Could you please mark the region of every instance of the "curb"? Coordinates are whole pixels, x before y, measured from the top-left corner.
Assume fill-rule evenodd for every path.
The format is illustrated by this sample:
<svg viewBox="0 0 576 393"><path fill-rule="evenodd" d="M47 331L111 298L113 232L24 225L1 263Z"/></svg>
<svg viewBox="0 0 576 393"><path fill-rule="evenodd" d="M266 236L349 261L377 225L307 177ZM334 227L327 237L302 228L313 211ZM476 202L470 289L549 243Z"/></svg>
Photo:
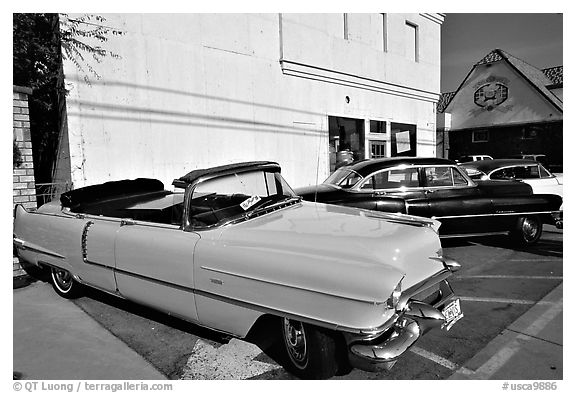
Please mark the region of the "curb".
<svg viewBox="0 0 576 393"><path fill-rule="evenodd" d="M528 380L539 379L562 379L562 355L563 349L562 336L563 284L561 283L547 295L510 325L497 337L453 374L449 379L464 380L511 379L524 379ZM560 338L554 335L560 333ZM536 353L537 357L532 356Z"/></svg>

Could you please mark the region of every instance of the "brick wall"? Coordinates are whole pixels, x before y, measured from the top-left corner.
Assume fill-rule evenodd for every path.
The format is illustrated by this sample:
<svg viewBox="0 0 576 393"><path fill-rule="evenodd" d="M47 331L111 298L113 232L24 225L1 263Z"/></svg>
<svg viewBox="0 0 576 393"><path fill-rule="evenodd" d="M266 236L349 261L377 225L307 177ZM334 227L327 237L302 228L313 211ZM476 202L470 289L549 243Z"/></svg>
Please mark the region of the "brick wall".
<svg viewBox="0 0 576 393"><path fill-rule="evenodd" d="M20 151L22 160L22 164L18 167L13 167L13 206L18 203L28 208L37 208L35 185L31 137L30 130L30 124L28 102L28 96L32 94L32 90L29 88L13 86L13 137ZM13 277L18 278L26 275L19 263L18 259L14 256L13 261Z"/></svg>
<svg viewBox="0 0 576 393"><path fill-rule="evenodd" d="M34 175L32 149L28 103L28 96L32 93L31 89L15 86L13 88L13 137L20 151L22 159L22 164L18 167L13 167L13 205L20 203L29 208L37 208Z"/></svg>

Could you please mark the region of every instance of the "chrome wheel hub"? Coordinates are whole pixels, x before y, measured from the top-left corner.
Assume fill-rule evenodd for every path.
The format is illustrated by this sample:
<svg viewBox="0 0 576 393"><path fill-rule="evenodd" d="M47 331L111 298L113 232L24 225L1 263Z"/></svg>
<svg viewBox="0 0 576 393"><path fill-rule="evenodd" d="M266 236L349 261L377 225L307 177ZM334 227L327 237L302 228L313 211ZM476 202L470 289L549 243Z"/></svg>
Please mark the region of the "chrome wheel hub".
<svg viewBox="0 0 576 393"><path fill-rule="evenodd" d="M55 269L51 272L55 282L62 291L66 291L69 290L72 285L72 275L68 272L64 270L59 269Z"/></svg>
<svg viewBox="0 0 576 393"><path fill-rule="evenodd" d="M523 220L522 225L522 232L524 235L525 239L529 241L532 240L537 237L538 231L538 226L536 221L529 218L527 218Z"/></svg>
<svg viewBox="0 0 576 393"><path fill-rule="evenodd" d="M301 369L305 368L308 362L306 337L304 328L301 322L291 320L284 318L283 323L283 335L288 354L294 365Z"/></svg>

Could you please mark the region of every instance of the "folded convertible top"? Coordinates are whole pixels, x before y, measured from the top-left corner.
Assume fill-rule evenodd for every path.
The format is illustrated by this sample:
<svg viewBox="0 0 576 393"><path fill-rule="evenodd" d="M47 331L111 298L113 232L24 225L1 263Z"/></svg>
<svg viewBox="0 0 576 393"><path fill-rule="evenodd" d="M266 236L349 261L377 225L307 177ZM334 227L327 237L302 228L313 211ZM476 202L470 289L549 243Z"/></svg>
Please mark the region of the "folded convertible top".
<svg viewBox="0 0 576 393"><path fill-rule="evenodd" d="M145 178L140 178L132 180L124 180L107 182L102 184L89 186L66 192L61 195L60 199L62 206L72 208L72 209L86 203L92 203L108 199L121 197L131 195L141 194L155 192L164 190L164 185L160 180Z"/></svg>

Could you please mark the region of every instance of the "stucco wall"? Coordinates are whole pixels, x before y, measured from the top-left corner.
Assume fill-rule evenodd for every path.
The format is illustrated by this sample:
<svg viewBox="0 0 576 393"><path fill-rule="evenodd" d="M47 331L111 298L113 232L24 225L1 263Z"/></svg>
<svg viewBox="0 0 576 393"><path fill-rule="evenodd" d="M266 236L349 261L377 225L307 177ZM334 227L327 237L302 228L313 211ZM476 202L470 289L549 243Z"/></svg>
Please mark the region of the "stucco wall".
<svg viewBox="0 0 576 393"><path fill-rule="evenodd" d="M416 124L418 131L418 155L435 156L435 108L440 86L440 20L417 14L388 14L387 53L381 48L382 27L380 14L355 14L348 16L350 39L343 39L343 14L288 15L268 14L127 14L105 16L106 24L121 30L126 34L111 37L104 46L120 55L121 59L109 58L93 66L102 78L87 85L72 63L66 63L64 69L70 93L67 98L69 166L74 187L122 178L155 177L169 185L172 180L193 169L247 160L271 160L279 162L289 183L294 186L317 183L328 175L328 115ZM406 60L403 41L406 19L419 25L420 54L418 63Z"/></svg>

